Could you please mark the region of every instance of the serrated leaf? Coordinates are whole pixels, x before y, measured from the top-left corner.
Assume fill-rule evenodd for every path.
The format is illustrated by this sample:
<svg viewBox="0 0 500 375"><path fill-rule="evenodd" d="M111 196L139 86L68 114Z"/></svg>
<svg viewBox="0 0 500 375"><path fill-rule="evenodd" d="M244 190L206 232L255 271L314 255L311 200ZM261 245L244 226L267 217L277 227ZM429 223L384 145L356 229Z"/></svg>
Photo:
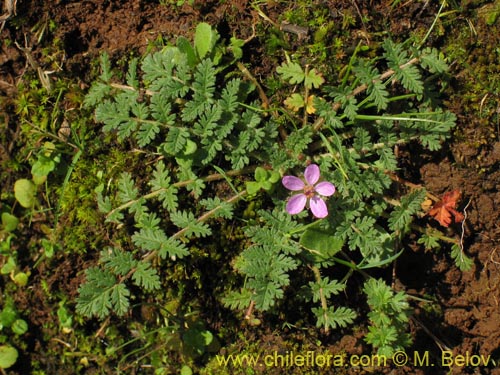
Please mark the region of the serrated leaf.
<svg viewBox="0 0 500 375"><path fill-rule="evenodd" d="M167 135L165 143L163 145L164 151L172 155L178 155L182 151L183 151L186 145L187 140L189 137L189 133L187 129L178 127L171 127Z"/></svg>
<svg viewBox="0 0 500 375"><path fill-rule="evenodd" d="M128 70L126 75L126 79L127 85L133 87L134 89L138 89L139 87L139 83L137 75L138 58L135 57L130 60Z"/></svg>
<svg viewBox="0 0 500 375"><path fill-rule="evenodd" d="M421 205L425 198L426 194L425 189L415 189L407 195L401 198L401 202L400 206L396 207L390 215L389 220L389 227L394 231L401 231L405 230L411 221L411 217L419 211L421 210Z"/></svg>
<svg viewBox="0 0 500 375"><path fill-rule="evenodd" d="M435 249L439 249L441 246L439 242L439 237L436 237L425 233L418 239L417 243L422 244L423 244L426 250Z"/></svg>
<svg viewBox="0 0 500 375"><path fill-rule="evenodd" d="M138 263L136 268L132 276L132 279L136 285L143 288L148 291L159 289L161 285L160 279L155 269L151 268L151 263L142 261Z"/></svg>
<svg viewBox="0 0 500 375"><path fill-rule="evenodd" d="M160 131L160 124L156 122L152 121L145 122L141 122L139 128L137 135L138 145L142 147L146 146L152 142Z"/></svg>
<svg viewBox="0 0 500 375"><path fill-rule="evenodd" d="M319 88L325 81L321 74L314 68L310 70L309 70L306 76L305 75L305 80L304 84L308 89L315 88Z"/></svg>
<svg viewBox="0 0 500 375"><path fill-rule="evenodd" d="M324 277L318 282L309 282L309 285L312 291L313 298L313 302L317 302L321 300L321 295L328 300L331 295L335 295L345 289L345 284L340 283L336 280L332 280L330 281L328 277Z"/></svg>
<svg viewBox="0 0 500 375"><path fill-rule="evenodd" d="M137 262L133 257L132 253L123 251L116 248L111 248L102 250L100 258L101 262L105 264L105 268L111 270L114 274L121 275L126 275L130 270L136 266Z"/></svg>
<svg viewBox="0 0 500 375"><path fill-rule="evenodd" d="M130 292L124 283L117 284L111 289L110 298L113 310L118 316L123 316L128 312L130 304L129 301Z"/></svg>
<svg viewBox="0 0 500 375"><path fill-rule="evenodd" d="M290 62L285 62L275 70L281 75L284 80L288 80L290 84L297 84L302 83L305 79L305 74L302 68L298 63Z"/></svg>
<svg viewBox="0 0 500 375"><path fill-rule="evenodd" d="M225 306L234 310L241 310L247 308L251 302L253 293L249 289L244 289L239 292L237 291L232 291L228 293L228 295L223 298L222 301Z"/></svg>
<svg viewBox="0 0 500 375"><path fill-rule="evenodd" d="M356 313L352 310L348 308L344 307L332 308L334 307L328 307L327 309L321 308L312 308L312 312L314 313L317 318L316 327L325 327L325 330L332 329L339 327L345 327L353 322L356 317Z"/></svg>
<svg viewBox="0 0 500 375"><path fill-rule="evenodd" d="M163 230L158 228L151 228L143 227L139 231L134 233L132 237L132 240L135 246L137 246L146 251L157 251L161 249L163 245L163 243L167 242L168 238Z"/></svg>
<svg viewBox="0 0 500 375"><path fill-rule="evenodd" d="M211 234L211 230L205 223L197 221L194 216L193 213L184 211L179 211L171 213L171 219L174 224L180 228L182 228L185 234L185 236L189 237L193 235L196 237L203 237L207 236Z"/></svg>
<svg viewBox="0 0 500 375"><path fill-rule="evenodd" d="M126 203L135 200L138 196L138 190L133 179L132 180L131 174L127 172L123 172L120 176L118 183L118 190L117 197L121 203Z"/></svg>
<svg viewBox="0 0 500 375"><path fill-rule="evenodd" d="M213 198L208 198L199 201L200 205L204 206L207 211L213 211L213 217L216 218L220 217L228 219L232 217L233 211L233 204L221 200L218 196Z"/></svg>
<svg viewBox="0 0 500 375"><path fill-rule="evenodd" d="M174 238L170 238L165 242L163 242L159 250L159 256L164 260L167 256L181 258L187 256L189 253L188 249L185 244Z"/></svg>
<svg viewBox="0 0 500 375"><path fill-rule="evenodd" d="M422 51L422 55L419 57L421 61L422 67L426 68L432 73L442 73L447 72L449 68L444 57L443 53L434 48L427 47Z"/></svg>
<svg viewBox="0 0 500 375"><path fill-rule="evenodd" d="M78 287L79 295L77 299L76 310L79 313L87 317L96 316L102 319L108 315L112 305L110 298L110 289L116 284L116 279L114 275L109 272L105 272L97 267L90 267L85 271L86 278L86 282Z"/></svg>
<svg viewBox="0 0 500 375"><path fill-rule="evenodd" d="M109 56L107 52L103 52L100 56L100 63L101 73L99 77L102 81L109 82L112 77L111 70L111 64L109 58Z"/></svg>
<svg viewBox="0 0 500 375"><path fill-rule="evenodd" d="M303 98L302 95L298 94L299 93L294 93L284 101L284 104L290 109L294 111L298 111L299 109L304 107L305 103Z"/></svg>
<svg viewBox="0 0 500 375"><path fill-rule="evenodd" d="M465 255L463 249L458 244L454 244L452 247L451 256L454 260L455 261L455 265L462 271L470 271L472 267L474 264L473 260Z"/></svg>

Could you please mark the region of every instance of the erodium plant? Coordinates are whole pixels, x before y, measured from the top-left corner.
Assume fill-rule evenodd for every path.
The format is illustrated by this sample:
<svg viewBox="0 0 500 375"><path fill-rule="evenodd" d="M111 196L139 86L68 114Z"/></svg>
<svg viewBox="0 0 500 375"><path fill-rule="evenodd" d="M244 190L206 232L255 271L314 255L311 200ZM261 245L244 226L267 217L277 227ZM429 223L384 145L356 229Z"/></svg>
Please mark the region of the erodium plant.
<svg viewBox="0 0 500 375"><path fill-rule="evenodd" d="M162 287L165 265L190 256L190 243L201 237L211 244L221 243L210 226L216 221L243 227L245 249L226 265L242 275L240 288L227 291L223 301L225 305L250 317L257 311L277 311L287 308L279 303L295 275L302 275L293 284L301 303L310 308L320 326L326 330L349 325L357 315L351 308L339 305L335 296L346 289L349 275L358 270L369 277L369 269L388 266L404 251L403 240L412 230L412 220L421 213L421 205L427 195L425 189L399 183L396 175L398 161L395 149L413 141L432 151L439 149L455 124L455 116L439 107L436 97L440 75L448 70L443 56L434 49L410 48L387 39L375 59L363 58L358 48L340 77L327 77L317 70L286 58L276 71L282 82L281 92L292 92L281 106L267 102L266 93L242 66L235 63L241 53L241 41L233 38L229 46L218 42L219 37L207 24L200 24L193 45L180 37L178 44L130 61L124 84L113 75L107 55L101 57L101 74L86 96L86 105L95 108L95 118L106 134L113 134L124 152L142 152L144 167L112 172L106 187L101 186L97 195L98 206L110 228L126 227L131 238L113 242L101 252L98 264L86 270L86 282L80 286L77 309L82 315L104 318L111 314L124 315L129 311L131 298L140 302L137 290L153 294ZM252 220L243 219L239 213L248 201L265 201ZM214 181L227 181L232 196L218 196ZM364 289L367 294L382 286L369 283ZM286 188L302 191L303 197L295 198ZM312 211L301 210L309 199L313 202ZM381 308L369 294L370 305ZM295 199L294 203L286 209L287 199Z"/></svg>

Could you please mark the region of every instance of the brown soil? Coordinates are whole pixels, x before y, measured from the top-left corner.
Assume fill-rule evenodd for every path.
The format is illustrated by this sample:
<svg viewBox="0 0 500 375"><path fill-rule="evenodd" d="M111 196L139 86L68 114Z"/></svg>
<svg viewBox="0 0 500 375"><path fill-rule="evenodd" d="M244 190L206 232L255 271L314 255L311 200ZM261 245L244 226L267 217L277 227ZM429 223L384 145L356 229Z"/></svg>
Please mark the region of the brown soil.
<svg viewBox="0 0 500 375"><path fill-rule="evenodd" d="M467 94L479 64L488 65L488 61L477 59L484 45L500 45L500 37L479 17L482 7L464 1L465 17L470 17L476 33L467 48L474 61L456 61L451 85L456 94L450 96L447 104L457 115L459 119L455 138L439 154L421 153L417 150L401 150L404 156L402 176L415 183L421 184L437 196L454 189L462 191L461 209L466 208L467 217L464 235L466 254L475 261L471 272L459 272L445 249L431 253L409 245L407 250L412 253L397 262L395 284L412 295L434 300L435 310L429 311L423 303L414 302L415 316L411 323L415 343L411 350L429 351L432 359L440 359L443 347L450 348L456 354L469 354L491 355L498 363L500 359L500 178L500 138L498 120L500 104L498 94L486 87L474 87L476 97ZM47 64L42 69L55 71L51 77L78 77L83 88L88 87L92 65L101 51L107 51L114 61L144 52L158 37L173 42L178 35L189 36L198 22L205 21L217 26L220 33L245 39L251 36L253 28L258 24L264 29L272 25L260 17L247 0L218 1L196 1L195 6L160 5L158 1L132 0L108 1L102 0L68 1L17 0L17 16L6 22L1 34L2 40L15 41L30 48L33 59ZM355 19L361 14L369 15L374 22L369 24L356 23L348 31L354 36L365 37L371 33L384 30L402 37L421 27L429 27L439 5L434 3L410 1L393 8L390 1L371 3L341 0L328 1L333 19L349 11ZM15 96L16 86L25 72L33 69L23 52L13 44L3 43L0 58L0 86L6 130L11 132L12 143L16 133L10 99ZM52 268L49 283L54 283L73 299L78 285L76 270L83 268L83 259L76 259L73 264L66 261ZM245 51L245 59L255 76L259 78L275 68L273 57L265 55L263 46L255 39ZM325 338L324 343L332 352L369 353L369 349L363 344L360 333L345 336L336 344L334 338ZM45 310L44 295L41 291L32 300L18 301L20 305L40 307L28 318L30 327L41 327L52 315ZM269 1L261 7L271 19L278 22L284 11L294 7L281 1ZM378 369L384 373L399 374L413 373L424 374L447 373L443 368ZM453 366L452 373L500 374L500 369ZM57 27L53 30L47 30L38 43L33 27L37 25L48 25L51 20ZM49 62L45 54L47 49L56 50L58 45L64 51ZM13 148L10 143L0 149L0 161L6 160ZM449 236L461 237L460 225L449 228ZM445 35L430 41L438 46L449 42ZM34 338L33 350L43 353L42 344ZM443 32L453 33L459 28L453 25L440 25L449 29ZM302 43L291 34L290 43ZM348 373L364 373L357 368ZM77 281L67 283L68 275Z"/></svg>

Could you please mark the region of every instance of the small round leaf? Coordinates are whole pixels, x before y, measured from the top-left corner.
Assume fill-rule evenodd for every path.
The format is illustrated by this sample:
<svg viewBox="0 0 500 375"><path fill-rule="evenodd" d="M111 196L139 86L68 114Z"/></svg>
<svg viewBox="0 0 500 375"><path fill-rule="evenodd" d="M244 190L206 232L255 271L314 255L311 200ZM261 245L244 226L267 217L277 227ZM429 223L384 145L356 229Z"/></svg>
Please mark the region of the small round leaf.
<svg viewBox="0 0 500 375"><path fill-rule="evenodd" d="M28 325L26 321L22 319L18 319L12 324L11 328L14 333L18 335L21 335L28 331Z"/></svg>
<svg viewBox="0 0 500 375"><path fill-rule="evenodd" d="M15 182L14 187L14 192L16 200L25 208L29 208L33 207L35 202L36 188L35 184L31 181L26 179L20 179Z"/></svg>
<svg viewBox="0 0 500 375"><path fill-rule="evenodd" d="M5 369L10 367L16 363L18 355L18 351L13 347L8 345L1 345L0 348L0 368Z"/></svg>
<svg viewBox="0 0 500 375"><path fill-rule="evenodd" d="M3 212L1 216L2 225L5 231L10 232L14 231L16 229L19 222L19 219L15 216L7 212Z"/></svg>
<svg viewBox="0 0 500 375"><path fill-rule="evenodd" d="M20 272L15 275L13 280L17 285L22 287L27 285L28 281L28 276L27 274L23 272Z"/></svg>

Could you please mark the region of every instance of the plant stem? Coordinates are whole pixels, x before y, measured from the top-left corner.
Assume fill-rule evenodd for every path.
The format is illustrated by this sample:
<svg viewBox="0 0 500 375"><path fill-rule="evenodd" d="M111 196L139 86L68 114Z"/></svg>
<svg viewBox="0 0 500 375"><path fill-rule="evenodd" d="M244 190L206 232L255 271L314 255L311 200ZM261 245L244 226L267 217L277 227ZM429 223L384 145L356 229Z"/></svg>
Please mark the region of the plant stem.
<svg viewBox="0 0 500 375"><path fill-rule="evenodd" d="M207 182L219 180L226 178L228 176L234 176L246 174L254 172L257 166L249 166L241 169L228 171L224 174L216 173L200 178L201 181ZM142 196L139 198L125 203L119 206L107 213L106 218L110 217L110 216L116 212L127 208L133 205L142 199L147 200L157 196L163 192L167 190L167 188L162 188ZM190 179L192 180L187 180L178 182L170 185L176 187L182 187L194 182L196 180Z"/></svg>

